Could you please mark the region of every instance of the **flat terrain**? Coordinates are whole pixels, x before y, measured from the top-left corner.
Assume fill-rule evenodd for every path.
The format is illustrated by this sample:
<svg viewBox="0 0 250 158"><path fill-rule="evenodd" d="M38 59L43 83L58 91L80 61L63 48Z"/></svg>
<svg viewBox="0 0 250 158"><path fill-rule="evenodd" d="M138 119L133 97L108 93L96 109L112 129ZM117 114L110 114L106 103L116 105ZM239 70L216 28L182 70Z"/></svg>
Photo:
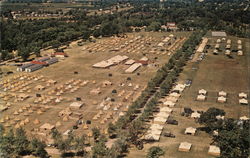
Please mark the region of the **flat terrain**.
<svg viewBox="0 0 250 158"><path fill-rule="evenodd" d="M91 128L96 127L100 128L102 132L106 131L108 123L114 121L124 113L133 100L137 98L145 87L149 79L153 77L158 68L163 64L166 63L175 50L179 48L185 40L189 33L181 32L183 33L175 33L176 39L171 41L171 45L160 48L155 46L170 34L166 33L149 33L128 34L128 38L119 38L115 37L98 39L96 43L89 43L83 46L78 46L76 42L72 42L65 52L70 56L57 63L34 72L30 73L18 72L3 78L3 82L9 80L9 84L14 85L14 89L20 87L13 84L19 82L23 78L23 84L29 84L17 90L9 90L1 93L3 99L2 104L10 106L7 110L1 113L0 119L3 120L6 127L16 127L23 126L29 134L43 138L47 141L48 131L42 131L38 128L45 123L56 125L59 132L64 132L69 129L80 119L84 123L77 129L73 131L77 134L85 133L90 135ZM93 68L92 65L103 60L106 60L117 55L126 55L131 59L138 60L146 56L149 60L149 65L140 67L135 73L128 74L124 71L130 66L124 64L124 62L106 69ZM75 102L77 97L82 99L84 106L80 109L69 109L69 105L73 102ZM19 102L15 97L21 94L26 94L30 96L29 98ZM59 116L59 112L66 109L72 113L69 117L65 116ZM112 49L117 48L126 43L130 43L126 47L120 48L116 51L109 51ZM91 94L90 91L99 88L101 94ZM35 90L34 88L39 85L44 86L45 90ZM49 79L58 82L55 84L48 84ZM128 42L140 36L141 38L133 42ZM2 69L17 68L11 67L1 66ZM104 85L108 80L113 85ZM91 124L85 124L86 120L91 120ZM50 50L41 53L44 55L52 51ZM68 85L72 86L70 90L65 89ZM170 51L165 50L174 45ZM36 97L37 93L42 95L42 97ZM28 118L27 123L21 123ZM114 89L118 93L111 93ZM37 119L40 123L33 123ZM93 118L97 115L99 115L96 120ZM82 118L78 117L78 114L82 115ZM13 115L16 111L18 114Z"/></svg>
<svg viewBox="0 0 250 158"><path fill-rule="evenodd" d="M140 151L140 150L133 148L127 156L133 158L133 157L142 158L147 154L148 149L152 146L161 146L165 151L165 155L162 157L171 158L208 158L213 157L207 154L210 143L212 143L212 137L208 134L202 131L198 131L194 136L184 134L185 128L190 127L202 127L192 118L179 115L183 112L183 107L189 107L196 111L206 111L208 108L213 107L219 108L225 110L226 114L225 118L233 118L237 119L242 116L246 116L249 117L249 105L240 105L238 95L241 92L246 92L249 97L250 87L250 80L249 82L250 74L250 53L249 55L250 47L250 39L241 39L242 41L244 56L237 56L235 52L232 55L232 59L228 58L224 53L225 42L222 42L222 52L217 55L212 54L217 38L210 38L208 43L211 47L202 61L194 62L190 62L185 66L184 70L179 77L179 83L185 83L185 79L190 79L193 81L191 86L186 88L182 93L175 107L171 108L175 111L170 116L179 122L178 126L174 125L164 125L164 131L171 131L177 138L170 138L161 136L160 141L155 143L149 143L144 145L144 149ZM191 151L186 153L177 151L179 144L184 141L192 143ZM199 89L204 89L208 92L206 101L196 101L197 94ZM228 93L226 103L221 103L217 102L218 92L223 90ZM237 49L237 42L238 38L234 37L226 37L232 40L232 49Z"/></svg>

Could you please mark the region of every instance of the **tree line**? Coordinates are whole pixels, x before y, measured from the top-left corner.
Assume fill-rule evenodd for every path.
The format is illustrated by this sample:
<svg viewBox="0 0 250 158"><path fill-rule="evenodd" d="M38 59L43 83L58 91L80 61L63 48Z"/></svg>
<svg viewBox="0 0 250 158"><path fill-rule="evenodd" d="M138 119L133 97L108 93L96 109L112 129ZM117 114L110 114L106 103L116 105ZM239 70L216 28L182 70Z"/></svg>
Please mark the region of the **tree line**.
<svg viewBox="0 0 250 158"><path fill-rule="evenodd" d="M77 8L70 11L72 17L64 17L55 19L25 20L15 20L10 18L7 20L0 20L1 30L1 45L0 49L2 61L3 61L14 57L10 52L14 50L18 50L20 56L26 61L31 52L35 52L39 57L39 49L51 46L56 48L63 44L68 44L70 41L81 38L85 40L88 40L90 36L99 37L131 32L131 26L141 27L146 26L146 31L157 31L161 30L161 25L165 25L168 22L176 22L179 29L184 31L200 29L213 30L224 30L231 35L236 35L242 37L250 37L249 24L249 7L246 8L247 5L239 5L240 1L231 1L227 2L223 1L206 1L201 3L192 1L169 1L161 3L165 7L160 7L160 2L144 2L139 1L131 2L134 8L127 11L118 12L111 14L93 15L88 17L86 10L83 8ZM10 10L3 12L3 15L8 14L12 11Z"/></svg>

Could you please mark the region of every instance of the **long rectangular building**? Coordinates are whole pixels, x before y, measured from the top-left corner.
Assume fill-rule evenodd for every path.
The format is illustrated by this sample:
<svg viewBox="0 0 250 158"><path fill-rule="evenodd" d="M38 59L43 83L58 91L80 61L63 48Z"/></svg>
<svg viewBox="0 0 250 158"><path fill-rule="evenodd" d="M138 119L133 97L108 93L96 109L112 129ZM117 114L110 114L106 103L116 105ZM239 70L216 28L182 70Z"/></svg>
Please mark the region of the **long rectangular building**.
<svg viewBox="0 0 250 158"><path fill-rule="evenodd" d="M26 64L25 64L19 67L17 67L17 71L21 71L19 72L24 71L25 71L25 69L29 67L35 65L32 63L28 63Z"/></svg>
<svg viewBox="0 0 250 158"><path fill-rule="evenodd" d="M140 63L134 63L134 64L129 67L129 68L124 71L127 73L132 73L138 69L138 68L142 66L142 64Z"/></svg>
<svg viewBox="0 0 250 158"><path fill-rule="evenodd" d="M40 69L44 66L39 64L35 64L31 66L26 68L25 69L26 72L32 72Z"/></svg>

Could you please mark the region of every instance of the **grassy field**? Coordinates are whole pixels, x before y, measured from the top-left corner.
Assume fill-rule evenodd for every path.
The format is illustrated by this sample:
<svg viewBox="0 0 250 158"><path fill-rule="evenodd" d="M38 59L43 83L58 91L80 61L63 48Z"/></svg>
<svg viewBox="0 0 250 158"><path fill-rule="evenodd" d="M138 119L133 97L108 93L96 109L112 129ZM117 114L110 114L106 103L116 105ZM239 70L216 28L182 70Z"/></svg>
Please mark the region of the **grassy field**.
<svg viewBox="0 0 250 158"><path fill-rule="evenodd" d="M209 38L209 43L212 49L208 49L208 53L203 61L196 63L190 62L185 66L184 70L179 77L179 82L184 83L186 79L192 79L193 81L191 87L186 88L173 110L175 111L170 115L179 122L178 126L172 125L165 125L164 129L172 132L177 138L169 138L161 136L160 141L155 143L145 144L143 151L133 148L128 155L129 158L137 157L138 158L144 158L148 150L152 146L161 146L165 151L165 155L162 157L171 158L208 158L213 157L207 154L210 143L212 143L212 137L208 134L199 130L195 136L187 135L183 134L186 127L201 127L194 119L180 115L183 110L183 107L191 107L194 111L199 110L206 111L208 108L213 107L219 108L225 110L226 114L225 118L233 118L237 119L242 116L246 116L249 117L249 106L245 105L240 105L238 101L238 94L241 92L246 92L249 97L250 88L250 84L249 80L250 76L250 53L249 55L250 47L250 39L242 39L243 43L243 52L245 52L244 56L237 56L236 53L232 55L232 60L222 53L218 55L213 55L212 52L217 38ZM178 151L179 143L185 141L192 143L191 151L187 153ZM204 89L208 91L207 100L203 102L196 101L197 94L199 89ZM222 90L228 93L228 94L226 103L217 103L218 92ZM232 39L232 49L237 49L237 37L227 37Z"/></svg>
<svg viewBox="0 0 250 158"><path fill-rule="evenodd" d="M114 44L108 44L115 40L112 38L104 38L99 40L95 43L89 43L83 46L78 46L76 42L72 42L69 47L64 51L70 56L55 64L37 71L29 74L37 76L43 75L45 80L33 81L29 86L32 92L24 92L32 97L21 102L14 102L13 98L2 103L4 104L8 102L11 103L10 108L2 113L0 119L10 115L11 120L4 122L13 122L14 117L23 120L28 117L30 121L24 127L27 131L29 135L37 136L37 132L33 131L39 128L42 124L47 123L54 125L60 121L62 125L58 127L59 132L64 132L69 129L71 129L77 120L71 119L64 121L57 115L60 111L69 107L70 103L74 102L76 97L81 97L85 105L79 110L73 110L73 112L78 112L82 114L84 123L87 120L91 120L92 122L88 129L83 129L83 126L79 126L78 130L74 130L75 134L89 133L93 127L98 127L102 130L106 129L108 123L119 117L119 113L124 110L130 105L132 101L138 97L150 78L152 78L159 67L168 61L171 55L171 52L156 50L154 54L149 51L157 48L154 46L164 39L164 35L168 37L169 33L140 33L136 34L128 34L128 38L122 39L116 39L118 42ZM34 105L42 107L46 106L50 107L43 113L38 115L36 110L28 116L24 116L23 113L13 116L12 113L29 104L33 105L36 98L34 94L39 93L43 95L57 97L54 95L49 95L48 92L60 85L71 79L80 80L84 81L89 80L88 84L80 88L73 93L67 92L60 96L64 99L59 103L51 103L43 104L41 103ZM126 55L131 59L139 60L141 58L145 55L149 58L150 62L149 66L143 66L134 73L130 74L123 73L129 67L128 65L120 64L113 66L108 69L101 69L93 68L92 65L96 63L110 58L118 54L121 55ZM119 46L123 43L132 39L142 34L144 36L141 41L141 43L133 44L135 52L128 52L123 49L117 52L110 52L108 47L113 48ZM33 90L35 86L40 85L46 86L46 82L50 79L57 80L57 85L47 87L42 91ZM100 104L107 96L116 100L113 102L107 102L111 105L109 110L102 110ZM97 95L91 95L89 91L99 87L101 90L101 94ZM113 117L107 120L104 124L100 123L109 112L113 112ZM93 48L97 46L104 49L101 51L93 51L90 53L85 47ZM151 45L147 45L143 42L143 38L152 37ZM107 80L112 81L112 86L102 87L102 82ZM186 37L190 34L183 32L175 34L177 38ZM104 114L97 120L93 120L93 118L99 111L103 111ZM130 93L132 94L127 101L123 100L125 96ZM118 111L114 111L113 108L119 104L121 105ZM21 73L13 73L15 74L2 78L5 80L10 77ZM180 47L182 43L175 42L171 43ZM35 125L33 123L36 118L41 122ZM144 48L136 49L137 45L144 45ZM125 94L120 97L117 95L124 90ZM114 89L118 90L116 94L111 93ZM135 85L139 85L139 89L134 90ZM50 50L41 53L44 54L52 52ZM2 65L2 69L10 68ZM123 82L125 86L118 86ZM79 74L73 74L76 70ZM126 80L129 76L132 80ZM108 76L112 72L112 77ZM12 92L18 94L21 92ZM132 86L128 86L131 82ZM13 69L16 67L10 67ZM11 127L14 127L14 123Z"/></svg>

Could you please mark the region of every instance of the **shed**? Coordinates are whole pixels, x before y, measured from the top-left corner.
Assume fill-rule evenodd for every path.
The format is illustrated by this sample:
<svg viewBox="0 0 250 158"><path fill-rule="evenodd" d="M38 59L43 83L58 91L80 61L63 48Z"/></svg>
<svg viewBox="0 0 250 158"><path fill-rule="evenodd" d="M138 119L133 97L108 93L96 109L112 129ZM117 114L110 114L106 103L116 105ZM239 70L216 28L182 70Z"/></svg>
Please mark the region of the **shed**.
<svg viewBox="0 0 250 158"><path fill-rule="evenodd" d="M219 49L220 48L220 44L217 43L215 46L215 49Z"/></svg>
<svg viewBox="0 0 250 158"><path fill-rule="evenodd" d="M43 124L40 128L42 130L46 131L51 130L55 128L55 126L48 123Z"/></svg>
<svg viewBox="0 0 250 158"><path fill-rule="evenodd" d="M160 137L160 135L150 134L146 134L148 135L145 135L144 139L146 140L153 141L159 141Z"/></svg>
<svg viewBox="0 0 250 158"><path fill-rule="evenodd" d="M230 55L231 53L231 51L230 50L226 50L225 53L225 55Z"/></svg>
<svg viewBox="0 0 250 158"><path fill-rule="evenodd" d="M175 103L171 101L166 101L162 104L170 107L174 107L175 105Z"/></svg>
<svg viewBox="0 0 250 158"><path fill-rule="evenodd" d="M217 101L221 103L225 103L227 99L225 97L221 96L219 97L218 97Z"/></svg>
<svg viewBox="0 0 250 158"><path fill-rule="evenodd" d="M217 37L226 37L227 36L226 32L222 31L214 31L210 34L212 34L212 36Z"/></svg>
<svg viewBox="0 0 250 158"><path fill-rule="evenodd" d="M124 71L127 73L132 73L142 66L142 64L140 63L134 63L134 64L129 67L129 68Z"/></svg>
<svg viewBox="0 0 250 158"><path fill-rule="evenodd" d="M243 51L242 50L238 50L237 54L238 56L242 56L243 55Z"/></svg>
<svg viewBox="0 0 250 158"><path fill-rule="evenodd" d="M179 149L177 150L185 152L189 152L191 149L192 144L187 142L181 142L179 146Z"/></svg>
<svg viewBox="0 0 250 158"><path fill-rule="evenodd" d="M238 47L238 50L242 50L242 45L238 45L237 49Z"/></svg>
<svg viewBox="0 0 250 158"><path fill-rule="evenodd" d="M135 63L135 60L131 59L127 61L126 60L125 65L131 65Z"/></svg>
<svg viewBox="0 0 250 158"><path fill-rule="evenodd" d="M162 117L168 119L169 115L167 112L160 112L155 116L158 117Z"/></svg>
<svg viewBox="0 0 250 158"><path fill-rule="evenodd" d="M221 96L226 97L227 95L228 94L224 91L220 91L218 94L218 96Z"/></svg>
<svg viewBox="0 0 250 158"><path fill-rule="evenodd" d="M237 40L237 44L240 45L242 44L242 41L241 40Z"/></svg>
<svg viewBox="0 0 250 158"><path fill-rule="evenodd" d="M229 38L227 41L227 44L231 44L231 40Z"/></svg>
<svg viewBox="0 0 250 158"><path fill-rule="evenodd" d="M79 109L85 104L82 102L74 102L69 105L71 108L75 108Z"/></svg>
<svg viewBox="0 0 250 158"><path fill-rule="evenodd" d="M195 135L196 131L196 128L190 127L188 127L187 129L186 127L185 134L191 135Z"/></svg>
<svg viewBox="0 0 250 158"><path fill-rule="evenodd" d="M161 130L165 127L163 125L157 124L152 124L150 127L151 130L157 130L155 129L160 130Z"/></svg>
<svg viewBox="0 0 250 158"><path fill-rule="evenodd" d="M201 114L196 111L191 114L191 118L200 118L200 116Z"/></svg>
<svg viewBox="0 0 250 158"><path fill-rule="evenodd" d="M239 98L245 98L246 99L247 98L247 94L242 92L240 93L239 94Z"/></svg>
<svg viewBox="0 0 250 158"><path fill-rule="evenodd" d="M204 101L206 98L206 96L202 95L198 95L197 98L198 101Z"/></svg>
<svg viewBox="0 0 250 158"><path fill-rule="evenodd" d="M198 91L198 94L206 95L207 93L207 91L203 89L202 89Z"/></svg>
<svg viewBox="0 0 250 158"><path fill-rule="evenodd" d="M210 145L209 147L208 154L211 155L216 156L220 156L220 148L214 145Z"/></svg>
<svg viewBox="0 0 250 158"><path fill-rule="evenodd" d="M160 110L160 112L163 112L172 113L173 110L171 108L167 107L161 107Z"/></svg>
<svg viewBox="0 0 250 158"><path fill-rule="evenodd" d="M167 119L166 117L155 117L153 121L154 123L158 123L162 124L166 123Z"/></svg>
<svg viewBox="0 0 250 158"><path fill-rule="evenodd" d="M246 105L248 105L248 100L244 98L240 99L239 100L239 104Z"/></svg>

